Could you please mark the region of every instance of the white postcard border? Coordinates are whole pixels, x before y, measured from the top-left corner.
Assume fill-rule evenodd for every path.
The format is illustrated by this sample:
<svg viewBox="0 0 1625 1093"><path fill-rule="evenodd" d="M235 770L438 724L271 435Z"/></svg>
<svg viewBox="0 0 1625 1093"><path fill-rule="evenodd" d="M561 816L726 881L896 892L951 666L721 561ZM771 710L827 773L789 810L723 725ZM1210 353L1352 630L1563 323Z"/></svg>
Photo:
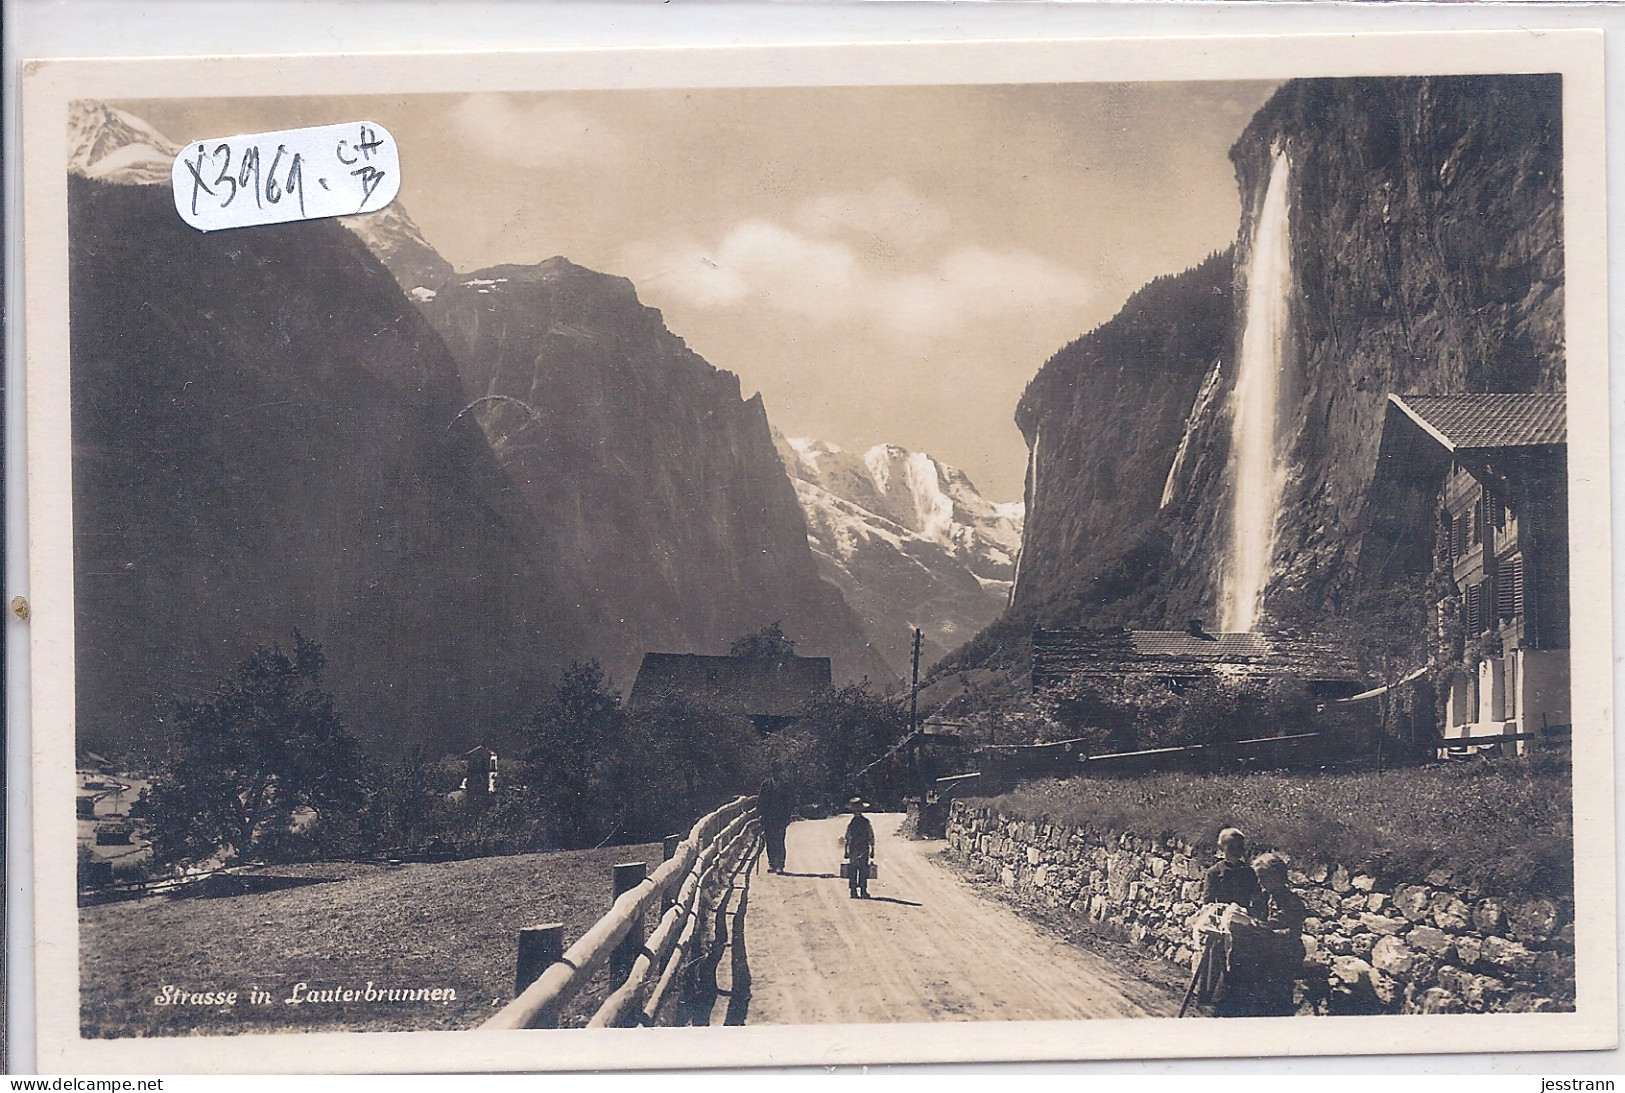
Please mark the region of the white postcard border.
<svg viewBox="0 0 1625 1093"><path fill-rule="evenodd" d="M43 1072L572 1070L602 1068L1583 1049L1613 1046L1617 1027L1611 582L1602 34L1584 29L1269 36L564 50L493 54L409 54L25 62L22 84L26 383L38 1068ZM1576 722L1574 745L1578 1001L1575 1013L1192 1021L1158 1020L514 1032L320 1033L109 1040L80 1040L73 809L73 595L67 314L66 107L73 99L408 93L596 88L1135 81L1556 71L1564 75L1564 197L1573 597L1572 666Z"/></svg>

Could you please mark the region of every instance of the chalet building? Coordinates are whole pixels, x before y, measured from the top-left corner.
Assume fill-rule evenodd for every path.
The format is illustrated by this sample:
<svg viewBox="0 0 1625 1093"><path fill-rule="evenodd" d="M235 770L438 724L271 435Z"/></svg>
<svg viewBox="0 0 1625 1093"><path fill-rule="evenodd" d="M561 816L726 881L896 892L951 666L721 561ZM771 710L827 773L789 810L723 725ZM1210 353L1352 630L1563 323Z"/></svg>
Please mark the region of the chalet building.
<svg viewBox="0 0 1625 1093"><path fill-rule="evenodd" d="M495 795L498 788L498 754L484 745L479 745L466 752L460 757L465 765L465 777L460 788L470 795Z"/></svg>
<svg viewBox="0 0 1625 1093"><path fill-rule="evenodd" d="M756 658L651 652L644 655L628 701L629 708L649 707L665 697L682 698L706 707L747 717L760 733L768 734L793 722L810 702L832 686L831 658L790 656L771 658Z"/></svg>
<svg viewBox="0 0 1625 1093"><path fill-rule="evenodd" d="M1441 632L1461 654L1447 676L1441 736L1448 739L1518 736L1518 750L1541 738L1566 734L1571 723L1569 692L1569 582L1565 397L1561 395L1480 393L1442 396L1389 395L1372 504L1374 540L1394 543L1389 566L1419 571L1424 548L1432 557L1429 564L1446 568L1456 596L1440 605Z"/></svg>
<svg viewBox="0 0 1625 1093"><path fill-rule="evenodd" d="M1032 689L1035 697L1047 697L1057 702L1057 711L1063 722L1109 728L1110 709L1094 696L1111 693L1122 680L1136 677L1168 684L1176 690L1216 676L1264 681L1284 677L1301 681L1312 698L1325 701L1348 697L1362 690L1361 680L1350 661L1332 647L1314 641L1252 632L1208 633L1195 620L1183 631L1108 629L1034 629L1032 641Z"/></svg>

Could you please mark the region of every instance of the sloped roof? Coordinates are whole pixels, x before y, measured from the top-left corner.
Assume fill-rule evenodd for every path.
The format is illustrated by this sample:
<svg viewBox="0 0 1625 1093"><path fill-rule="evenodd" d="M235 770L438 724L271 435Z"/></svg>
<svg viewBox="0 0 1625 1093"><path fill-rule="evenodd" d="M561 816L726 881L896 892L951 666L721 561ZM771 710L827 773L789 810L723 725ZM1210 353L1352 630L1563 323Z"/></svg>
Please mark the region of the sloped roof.
<svg viewBox="0 0 1625 1093"><path fill-rule="evenodd" d="M1224 661L1268 657L1271 646L1264 636L1253 632L1209 634L1198 636L1187 631L1127 631L1134 653L1142 657L1171 656L1175 657Z"/></svg>
<svg viewBox="0 0 1625 1093"><path fill-rule="evenodd" d="M1557 394L1472 393L1448 395L1388 395L1391 402L1450 452L1503 448L1566 445L1566 396Z"/></svg>
<svg viewBox="0 0 1625 1093"><path fill-rule="evenodd" d="M1250 632L1217 633L1197 635L1187 631L1149 631L1114 629L1087 629L1035 630L1033 634L1033 669L1035 682L1058 675L1135 672L1205 672L1222 665L1317 679L1353 679L1357 675L1350 659L1335 647L1313 639L1272 636Z"/></svg>
<svg viewBox="0 0 1625 1093"><path fill-rule="evenodd" d="M726 656L646 652L638 672L629 701L630 706L646 705L665 695L683 696L713 707L750 716L792 716L800 712L807 702L828 688L832 681L831 660L826 657L790 657L766 660Z"/></svg>

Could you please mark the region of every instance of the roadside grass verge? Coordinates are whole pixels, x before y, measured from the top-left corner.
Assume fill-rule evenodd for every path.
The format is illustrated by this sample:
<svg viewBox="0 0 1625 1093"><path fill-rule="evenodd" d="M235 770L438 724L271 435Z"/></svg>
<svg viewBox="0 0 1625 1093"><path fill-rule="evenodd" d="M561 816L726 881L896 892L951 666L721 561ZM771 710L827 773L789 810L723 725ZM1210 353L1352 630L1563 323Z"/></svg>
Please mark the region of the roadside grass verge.
<svg viewBox="0 0 1625 1093"><path fill-rule="evenodd" d="M1300 869L1314 864L1339 865L1400 879L1419 878L1434 870L1448 870L1456 881L1490 894L1536 891L1555 895L1573 892L1573 840L1571 775L1567 756L1550 754L1523 759L1486 760L1375 772L1303 773L1268 772L1215 775L1164 773L1131 778L1047 780L1029 783L991 802L1011 817L1071 824L1091 831L1183 839L1205 852L1225 826L1242 828L1254 853L1269 849L1286 852Z"/></svg>
<svg viewBox="0 0 1625 1093"><path fill-rule="evenodd" d="M661 862L658 843L600 849L420 864L308 863L275 869L278 875L326 878L329 882L249 895L209 899L149 899L80 909L81 1025L85 1038L351 1030L386 1031L469 1029L511 1000L518 930L526 926L563 921L567 947L607 910L612 901L611 865L630 861ZM452 988L455 1001L286 1003L301 981L311 990L364 989L370 980L379 988ZM236 1006L157 1006L153 1001L167 984L188 992L238 990ZM572 1007L581 1025L608 990L602 973ZM271 994L269 1004L249 1004L251 988Z"/></svg>

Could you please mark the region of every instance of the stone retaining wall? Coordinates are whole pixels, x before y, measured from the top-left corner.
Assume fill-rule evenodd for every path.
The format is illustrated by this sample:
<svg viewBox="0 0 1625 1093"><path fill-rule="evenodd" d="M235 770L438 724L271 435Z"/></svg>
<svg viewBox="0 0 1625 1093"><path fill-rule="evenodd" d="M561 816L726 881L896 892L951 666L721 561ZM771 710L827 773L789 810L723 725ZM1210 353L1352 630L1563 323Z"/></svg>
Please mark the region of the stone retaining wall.
<svg viewBox="0 0 1625 1093"><path fill-rule="evenodd" d="M1482 893L1438 871L1413 884L1319 865L1290 873L1290 882L1310 908L1303 939L1307 957L1297 993L1300 1013L1389 1013L1548 1012L1574 1009L1575 971L1571 900L1538 895L1504 896ZM969 869L999 881L1018 902L1048 916L1093 924L1187 967L1193 955L1188 922L1198 908L1202 878L1213 854L1178 840L1104 833L1007 817L983 802L955 801L946 828L951 856Z"/></svg>

